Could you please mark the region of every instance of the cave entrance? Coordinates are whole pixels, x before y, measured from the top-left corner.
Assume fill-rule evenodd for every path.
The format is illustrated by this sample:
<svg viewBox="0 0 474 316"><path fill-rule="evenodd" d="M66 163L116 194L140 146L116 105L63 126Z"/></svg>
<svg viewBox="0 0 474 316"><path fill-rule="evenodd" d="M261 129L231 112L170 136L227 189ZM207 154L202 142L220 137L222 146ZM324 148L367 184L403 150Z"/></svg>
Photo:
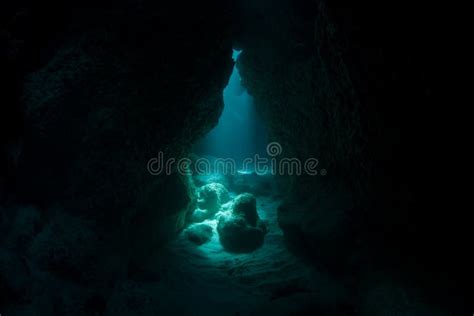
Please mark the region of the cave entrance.
<svg viewBox="0 0 474 316"><path fill-rule="evenodd" d="M245 164L243 161L255 158L255 154L261 157L266 157L267 132L262 120L257 111L252 97L248 93L242 84L242 80L237 67L237 61L242 51L234 50L232 57L235 63L234 67L227 86L223 92L224 108L217 126L212 130L194 146L193 152L200 157L206 157L212 160L217 158L231 160L235 162L235 169L241 172L250 172L252 168L250 164Z"/></svg>
<svg viewBox="0 0 474 316"><path fill-rule="evenodd" d="M233 71L223 92L224 108L217 126L194 146L193 180L196 188L197 206L189 216L190 226L185 230L184 235L210 257L220 261L228 255L215 257L223 251L228 254L249 253L262 247L268 227L276 222L276 202L270 197L274 192L273 178L270 172L262 173L256 166L256 159L267 160L267 131L250 95L243 86L237 65L238 59L242 52L234 49L232 57L235 63Z"/></svg>

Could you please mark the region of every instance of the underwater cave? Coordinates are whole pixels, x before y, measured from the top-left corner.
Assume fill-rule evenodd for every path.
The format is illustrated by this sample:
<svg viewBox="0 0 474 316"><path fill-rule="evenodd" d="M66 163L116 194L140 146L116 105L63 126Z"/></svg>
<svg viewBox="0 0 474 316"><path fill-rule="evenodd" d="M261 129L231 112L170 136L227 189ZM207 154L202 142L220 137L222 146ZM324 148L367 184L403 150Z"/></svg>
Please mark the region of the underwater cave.
<svg viewBox="0 0 474 316"><path fill-rule="evenodd" d="M66 4L53 1L6 1L0 5L0 194L0 316L23 315L357 315L471 315L473 283L466 207L457 205L459 193L452 176L459 163L451 142L458 136L450 117L453 101L442 98L452 77L440 64L451 59L439 41L446 27L438 22L445 8L420 3L407 5L368 0L353 2L338 0L251 0L179 3L129 0L70 1Z"/></svg>

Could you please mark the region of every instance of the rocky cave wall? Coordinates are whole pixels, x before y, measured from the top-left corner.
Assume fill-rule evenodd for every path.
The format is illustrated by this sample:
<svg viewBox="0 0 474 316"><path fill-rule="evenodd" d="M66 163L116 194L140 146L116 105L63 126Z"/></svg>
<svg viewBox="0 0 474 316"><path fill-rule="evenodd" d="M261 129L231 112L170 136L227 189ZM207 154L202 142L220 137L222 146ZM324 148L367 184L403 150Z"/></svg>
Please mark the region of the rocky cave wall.
<svg viewBox="0 0 474 316"><path fill-rule="evenodd" d="M283 144L283 156L300 158L317 157L327 176L284 177L288 197L280 209L280 224L291 247L315 263L324 262L333 272L343 275L352 274L368 288L381 284L382 292L372 291L372 301L386 299L387 278L420 284L430 299L460 309L464 293L459 293L459 282L465 278L468 264L458 256L467 251L455 229L461 220L451 202L442 199L448 178L432 172L452 161L440 157L449 151L438 147L447 130L439 125L445 120L437 85L445 72L439 65L447 45L437 45L446 39L431 6L370 1L239 1L239 16L226 1L219 4L118 1L75 1L66 3L50 0L39 3L27 1L3 2L0 12L0 76L7 84L1 86L0 129L0 179L1 219L0 305L9 304L19 311L34 310L40 314L81 314L104 309L115 280L122 278L148 257L150 252L180 228L189 199L185 186L179 177L153 177L146 173L146 162L161 150L170 156L183 156L194 141L215 125L222 109L222 91L232 70L231 47L243 48L238 68L269 128L271 140ZM433 211L441 207L451 214Z"/></svg>
<svg viewBox="0 0 474 316"><path fill-rule="evenodd" d="M287 238L298 238L298 244L305 244L309 247L318 247L319 253L325 245L332 254L325 257L338 260L337 253L345 253L352 245L342 245L350 239L339 234L350 234L346 219L354 206L353 192L366 190L365 183L359 183L344 176L351 173L361 175L361 181L368 171L363 159L367 141L361 122L361 110L345 64L336 44L336 35L331 32L331 25L323 9L313 6L303 9L312 12L304 16L289 2L283 2L280 7L273 6L268 2L262 2L260 7L252 12L261 12L249 17L250 23L264 24L257 27L253 25L248 29L259 30L250 37L244 37L242 44L244 51L238 65L242 73L244 84L256 99L256 103L269 125L271 140L279 142L283 148L282 157L298 158L302 161L312 157L319 159L318 170L324 169L329 173L324 176L286 176L288 195L287 202L279 209L280 224L285 231ZM264 22L260 19L264 14L268 17ZM307 253L314 253L313 248ZM340 243L336 248L334 242Z"/></svg>
<svg viewBox="0 0 474 316"><path fill-rule="evenodd" d="M253 97L269 128L270 138L282 145L283 153L280 157L294 157L304 160L311 157L319 159L319 169L327 169L327 176L281 177L289 193L279 210L279 222L291 247L314 263L323 264L338 275L351 274L365 289L397 279L408 293L410 287L421 289L427 300L451 311L468 307L468 263L463 258L467 230L462 230L464 214L452 200L445 199L448 189L441 184L451 181L449 173L437 172L440 162L452 161L446 151L450 146L445 142L449 128L440 128L440 122L448 122L447 112L442 110L446 104L440 92L448 86L438 87L439 82L450 77L440 64L446 56L446 46L440 47L438 42L447 35L436 20L441 8L420 4L407 7L395 3L329 1L242 1L241 8L242 27L237 42L243 51L238 63L244 85ZM449 218L442 209L454 212Z"/></svg>
<svg viewBox="0 0 474 316"><path fill-rule="evenodd" d="M8 66L8 72L2 74L14 88L8 88L2 98L2 125L2 159L10 164L2 173L2 259L0 263L1 306L8 304L43 314L80 314L103 309L114 283L140 267L168 239L183 227L186 211L193 198L188 192L185 179L178 176L152 176L147 169L147 162L162 150L166 158L179 158L187 154L191 145L216 125L223 107L222 92L232 71L232 21L230 6L224 0L217 4L187 3L184 7L179 3L165 3L153 1L75 1L66 5L49 1L38 4L26 2L7 5L2 14L2 65ZM74 284L67 287L61 286L64 282Z"/></svg>

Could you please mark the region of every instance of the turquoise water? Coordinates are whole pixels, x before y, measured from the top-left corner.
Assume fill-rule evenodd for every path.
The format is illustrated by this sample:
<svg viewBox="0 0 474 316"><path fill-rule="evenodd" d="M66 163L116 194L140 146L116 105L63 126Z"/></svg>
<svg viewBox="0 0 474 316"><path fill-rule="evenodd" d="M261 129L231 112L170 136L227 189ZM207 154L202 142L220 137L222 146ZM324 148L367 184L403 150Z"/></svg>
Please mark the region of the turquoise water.
<svg viewBox="0 0 474 316"><path fill-rule="evenodd" d="M236 160L238 168L245 158L254 157L255 153L264 157L267 140L267 132L256 109L252 96L250 96L242 85L240 75L236 65L235 65L227 86L223 91L224 105L224 109L217 126L195 145L193 151L200 156L211 156L219 158L231 158ZM234 50L232 58L236 61L242 52Z"/></svg>

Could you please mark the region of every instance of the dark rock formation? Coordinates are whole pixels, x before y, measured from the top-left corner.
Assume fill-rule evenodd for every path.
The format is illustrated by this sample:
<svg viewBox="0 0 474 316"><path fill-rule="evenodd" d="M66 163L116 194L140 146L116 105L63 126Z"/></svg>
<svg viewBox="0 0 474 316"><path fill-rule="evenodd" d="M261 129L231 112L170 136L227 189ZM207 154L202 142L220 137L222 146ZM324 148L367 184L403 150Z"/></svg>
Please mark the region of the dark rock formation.
<svg viewBox="0 0 474 316"><path fill-rule="evenodd" d="M258 216L256 206L256 201L255 197L251 194L247 193L243 193L235 198L233 204L233 213L244 218L250 225L254 226L257 224Z"/></svg>
<svg viewBox="0 0 474 316"><path fill-rule="evenodd" d="M308 7L287 1L280 1L278 7L265 0L256 6L254 16L246 16L249 29L260 30L251 34L242 36L243 53L238 61L243 83L252 95L269 128L270 140L278 142L282 147L282 152L276 159L296 158L303 162L310 158L318 158L317 177L304 173L299 176L284 176L288 195L280 209L279 220L287 238L291 240L296 247L303 248L302 252L310 256L317 255L333 268L335 262L348 262L340 259L353 249L355 240L351 235L359 220L354 210L364 203L368 193L370 167L371 161L367 159L368 145L367 125L364 121L365 111L357 95L339 46L340 40L334 30L335 26L327 12L324 3L314 3ZM268 11L268 18L263 22L256 17Z"/></svg>
<svg viewBox="0 0 474 316"><path fill-rule="evenodd" d="M61 210L55 210L57 212L34 238L31 243L27 252L29 259L41 269L57 275L67 280L73 280L79 282L87 282L98 281L106 277L105 271L96 258L103 256L103 249L106 248L100 241L98 234L93 227L94 223L85 221L80 218L72 216ZM112 272L116 266L109 266Z"/></svg>
<svg viewBox="0 0 474 316"><path fill-rule="evenodd" d="M12 303L19 304L27 302L31 283L31 275L26 263L21 257L10 251L0 249L0 303L2 307Z"/></svg>
<svg viewBox="0 0 474 316"><path fill-rule="evenodd" d="M244 50L237 62L244 85L252 96L268 127L271 140L281 143L284 152L277 158L294 157L303 161L311 157L319 159L318 176L283 177L289 194L279 211L280 225L293 248L314 262L325 262L327 267L339 274L360 269L369 262L381 269L388 269L408 282L418 281L433 302L451 305L448 309L461 310L466 306L464 291L470 286L463 278L469 268L464 256L467 237L461 209L444 198L449 190L444 184L452 183L451 172L432 172L453 159L447 156L453 146L444 141L441 151L437 141L457 138L451 124L440 129L437 123L449 121L443 108L453 102L444 99L441 93L450 85L444 82L449 73L438 64L447 60L449 45L440 45L437 35L443 33L436 17L443 15L435 5L415 4L409 7L372 1L355 2L343 1L282 1L245 1L241 2L242 24L238 45ZM432 281L442 271L449 270L449 275L439 284ZM451 209L457 214L447 219L443 210ZM454 300L449 294L452 289L459 294Z"/></svg>
<svg viewBox="0 0 474 316"><path fill-rule="evenodd" d="M194 224L190 226L190 227L186 229L185 233L188 239L192 242L198 245L204 244L205 243L209 241L212 237L213 232L213 228L209 225L205 224Z"/></svg>
<svg viewBox="0 0 474 316"><path fill-rule="evenodd" d="M220 241L224 248L229 251L238 253L243 252L250 252L255 250L260 247L263 243L266 232L266 226L264 222L260 220L256 208L256 201L254 196L248 193L241 194L234 199L232 211L223 213L219 218L217 229Z"/></svg>
<svg viewBox="0 0 474 316"><path fill-rule="evenodd" d="M231 22L227 1L216 4L189 3L184 7L179 3L164 3L153 1L73 1L64 6L52 1L43 2L40 6L25 4L24 8L13 6L4 12L10 19L21 18L22 9L31 20L0 25L1 65L9 65L6 74L15 87L2 97L1 122L1 166L18 164L18 168L6 167L10 175L0 174L0 192L9 194L9 198L37 206L40 211L41 225L30 231L31 236L13 236L6 246L12 249L20 237L28 259L35 268L46 272L46 278L63 280L77 284L88 282L89 287L100 290L99 297L107 297L116 280L125 276L129 267L143 265L163 243L183 228L188 208L194 207L187 180L176 174L155 176L147 171L147 162L161 151L168 158L178 159L188 153L190 146L216 124L223 107L222 92L232 71ZM24 116L25 130L12 130L23 127L11 118ZM84 306L76 306L75 313L80 314L90 300L82 295ZM20 137L23 144L20 156L14 147ZM9 190L13 187L9 177L15 177L16 190L4 191L8 181ZM51 305L45 304L36 312L46 314ZM56 300L54 290L43 302ZM33 28L35 19L45 22L38 28ZM27 49L23 50L18 40L24 39ZM64 291L64 300L73 293ZM9 135L3 134L3 129L8 129Z"/></svg>

